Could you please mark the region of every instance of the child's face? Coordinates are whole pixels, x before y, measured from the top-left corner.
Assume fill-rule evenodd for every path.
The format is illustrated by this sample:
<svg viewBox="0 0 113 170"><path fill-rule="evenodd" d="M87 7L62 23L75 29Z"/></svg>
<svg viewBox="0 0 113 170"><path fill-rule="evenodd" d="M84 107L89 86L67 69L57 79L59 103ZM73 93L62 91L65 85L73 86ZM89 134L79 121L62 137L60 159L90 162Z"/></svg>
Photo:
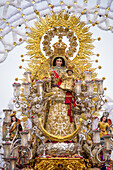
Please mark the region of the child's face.
<svg viewBox="0 0 113 170"><path fill-rule="evenodd" d="M68 75L71 76L72 75L72 71L68 71Z"/></svg>

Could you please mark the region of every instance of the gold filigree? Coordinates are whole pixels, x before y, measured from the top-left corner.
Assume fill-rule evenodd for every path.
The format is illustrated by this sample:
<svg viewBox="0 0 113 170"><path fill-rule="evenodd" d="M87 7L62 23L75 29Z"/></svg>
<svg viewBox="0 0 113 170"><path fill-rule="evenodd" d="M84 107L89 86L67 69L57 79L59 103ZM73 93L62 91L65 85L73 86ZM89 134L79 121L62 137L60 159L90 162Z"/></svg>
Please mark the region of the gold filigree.
<svg viewBox="0 0 113 170"><path fill-rule="evenodd" d="M64 136L56 136L51 134L45 130L41 122L41 118L39 118L40 126L43 133L50 139L54 141L63 142L71 139L77 135L81 127L82 119L83 118L80 118L80 122L76 130L72 133L68 135Z"/></svg>
<svg viewBox="0 0 113 170"><path fill-rule="evenodd" d="M86 27L84 22L80 22L80 18L78 18L73 15L69 16L69 14L67 13L63 14L62 10L59 14L55 14L52 10L51 15L46 15L44 19L40 17L40 21L34 23L35 27L31 27L31 32L27 34L29 38L27 41L28 45L27 46L28 51L27 53L30 57L29 66L30 67L25 70L30 71L32 70L32 78L34 74L35 76L36 74L38 69L40 69L39 65L45 62L50 59L43 55L42 50L42 49L46 52L44 53L49 56L53 54L53 52L50 46L50 42L55 35L59 37L65 36L69 37L70 47L68 51L67 52L69 58L71 59L71 58L76 51L77 54L72 61L76 66L75 65L74 76L77 78L81 78L82 80L84 76L85 75L80 73L82 73L86 70L90 68L92 64L87 64L92 62L91 61L89 56L94 54L91 50L95 47L91 43L95 40L91 38L92 34L92 33L89 32L89 27ZM48 65L43 65L42 72L43 75L38 77L39 79L44 76L46 70L47 73L48 69ZM44 44L43 48L41 49L40 45L43 35L44 37ZM76 46L77 47L79 45L79 49L77 53L77 49ZM94 73L95 69L91 68ZM36 61L34 63L33 59L34 60ZM78 45L77 40L79 43ZM70 62L70 60L67 61ZM43 72L44 69L44 74Z"/></svg>
<svg viewBox="0 0 113 170"><path fill-rule="evenodd" d="M74 35L74 31L73 33L72 31L61 26L59 27L55 27L55 29L53 28L50 29L52 30L47 31L46 34L47 35L43 37L45 37L43 42L42 43L44 46L44 48L45 50L43 51L48 51L46 50L50 49L52 53L46 53L46 56L50 56L53 52L51 49L50 44L50 42L55 35L57 35L59 39L62 39L64 35L65 36L69 39L70 45L69 50L68 51L72 54L67 56L72 57L74 53L75 52L77 51L73 50L72 51L73 47L77 47L78 45L76 41L77 41L77 37L76 39L72 39ZM45 42L45 40L46 36L48 37L49 37ZM45 48L47 45L48 47L49 48Z"/></svg>
<svg viewBox="0 0 113 170"><path fill-rule="evenodd" d="M58 169L67 170L75 170L73 169L80 170L85 170L87 169L85 165L85 160L80 158L62 158L57 157L53 158L39 158L35 159L35 165L34 169L45 170L45 169L52 170L60 170ZM63 168L60 168L61 167Z"/></svg>

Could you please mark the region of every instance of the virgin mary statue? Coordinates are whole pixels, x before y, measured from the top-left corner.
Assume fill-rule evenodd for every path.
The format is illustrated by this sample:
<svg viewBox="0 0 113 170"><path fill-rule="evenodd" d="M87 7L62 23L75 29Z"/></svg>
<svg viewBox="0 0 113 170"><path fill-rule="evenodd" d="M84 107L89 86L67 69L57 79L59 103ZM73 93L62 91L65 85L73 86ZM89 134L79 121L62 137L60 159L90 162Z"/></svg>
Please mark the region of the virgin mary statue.
<svg viewBox="0 0 113 170"><path fill-rule="evenodd" d="M54 55L51 56L49 60L48 67L46 75L46 77L42 78L44 85L45 88L43 98L43 106L40 110L40 116L42 117L43 125L43 126L46 130L48 132L53 135L58 136L65 136L70 134L74 132L76 128L76 125L74 119L74 115L72 109L74 107L76 107L76 101L73 94L74 81L73 74L73 66L69 65L72 64L65 54L65 50L67 46L66 44L61 41L63 40L59 40L59 42L57 42L53 45L54 49ZM38 80L43 70L39 71L41 72L37 72L37 78ZM70 73L72 74L68 74L68 71L72 72ZM36 121L35 124L37 124Z"/></svg>

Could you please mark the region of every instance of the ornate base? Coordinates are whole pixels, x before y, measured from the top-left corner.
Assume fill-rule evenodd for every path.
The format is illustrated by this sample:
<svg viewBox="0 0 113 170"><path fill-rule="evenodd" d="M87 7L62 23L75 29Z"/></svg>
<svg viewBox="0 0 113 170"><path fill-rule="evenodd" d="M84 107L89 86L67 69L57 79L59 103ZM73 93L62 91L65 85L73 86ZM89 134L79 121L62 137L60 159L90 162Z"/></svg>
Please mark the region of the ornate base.
<svg viewBox="0 0 113 170"><path fill-rule="evenodd" d="M79 146L75 143L66 143L62 142L60 143L45 143L46 151L46 155L49 155L51 157L61 156L66 157L64 156L73 157L71 156L77 153L77 146ZM37 151L37 155L40 157L41 154L42 156L43 152L43 146L42 144L38 147ZM40 156L39 154L40 152Z"/></svg>
<svg viewBox="0 0 113 170"><path fill-rule="evenodd" d="M50 170L48 169L55 170L60 170L58 169L65 170L75 170L73 169L80 170L85 170L87 169L85 164L85 160L81 158L69 158L63 157L65 158L58 157L54 157L56 158L36 158L35 161L35 165L34 169L37 170L37 169L40 170L46 170L44 169Z"/></svg>

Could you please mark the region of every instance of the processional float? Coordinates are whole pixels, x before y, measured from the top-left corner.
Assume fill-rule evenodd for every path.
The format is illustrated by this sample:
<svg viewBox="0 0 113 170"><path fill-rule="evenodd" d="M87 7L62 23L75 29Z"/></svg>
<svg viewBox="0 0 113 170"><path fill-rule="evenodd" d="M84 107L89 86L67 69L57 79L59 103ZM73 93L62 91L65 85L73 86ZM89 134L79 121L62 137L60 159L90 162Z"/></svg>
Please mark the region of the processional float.
<svg viewBox="0 0 113 170"><path fill-rule="evenodd" d="M67 12L63 13L62 11L56 14L53 11L52 15L46 15L45 18L41 17L39 22L35 22L33 27L29 28L31 30L28 34L27 44L28 55L30 56L30 60L23 76L22 84L16 83L13 84L14 92L14 101L17 112L21 110L21 121L17 120L15 112L9 109L4 109L5 116L4 125L5 132L3 138L4 158L4 169L11 169L26 168L33 169L85 169L99 167L104 163L108 168L110 165L110 157L112 149L112 136L110 126L108 127L106 135L103 136L104 140L100 141L100 133L101 129L98 128L92 131L92 123L97 114L104 104L106 102L104 98L103 79L98 79L95 70L92 66L92 61L89 56L93 55L92 49L95 47L92 44L94 40L92 37L92 33L89 32L89 27L86 27L84 22L80 22L80 20L73 15L71 15ZM30 123L30 127L28 129L28 119ZM23 121L23 127L20 126ZM16 129L15 131L11 129Z"/></svg>

